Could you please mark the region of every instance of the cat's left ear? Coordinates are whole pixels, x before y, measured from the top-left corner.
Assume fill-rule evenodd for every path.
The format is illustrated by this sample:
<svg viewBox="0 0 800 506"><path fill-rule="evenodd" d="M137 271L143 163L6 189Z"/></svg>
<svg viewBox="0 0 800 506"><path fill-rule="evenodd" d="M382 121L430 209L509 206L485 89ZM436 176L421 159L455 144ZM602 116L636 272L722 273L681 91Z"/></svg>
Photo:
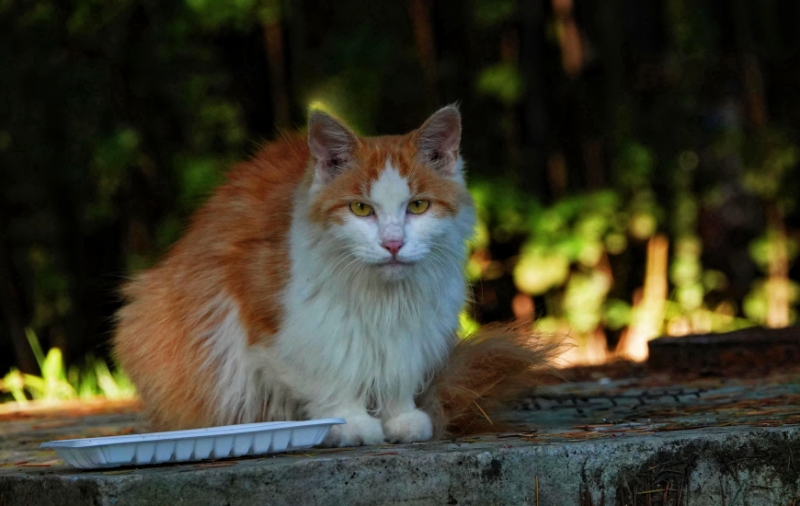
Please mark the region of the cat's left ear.
<svg viewBox="0 0 800 506"><path fill-rule="evenodd" d="M311 154L316 161L314 178L317 183L328 184L346 169L353 157L353 152L358 142L357 136L346 126L331 116L319 110L311 111L308 126L308 143Z"/></svg>
<svg viewBox="0 0 800 506"><path fill-rule="evenodd" d="M461 133L461 117L456 105L450 105L439 110L431 116L415 134L415 139L422 162L430 166L445 176L454 176L456 172Z"/></svg>

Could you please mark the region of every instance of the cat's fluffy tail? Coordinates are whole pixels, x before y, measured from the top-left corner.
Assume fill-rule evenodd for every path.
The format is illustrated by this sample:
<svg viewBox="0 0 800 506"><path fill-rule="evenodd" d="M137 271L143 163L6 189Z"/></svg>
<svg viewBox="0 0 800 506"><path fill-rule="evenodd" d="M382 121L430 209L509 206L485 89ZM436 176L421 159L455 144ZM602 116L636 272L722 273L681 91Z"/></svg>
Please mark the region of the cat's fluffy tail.
<svg viewBox="0 0 800 506"><path fill-rule="evenodd" d="M420 404L432 419L436 436L461 435L503 430L502 422L492 417L501 407L525 391L533 388L542 374L553 370L549 364L559 347L559 343L544 343L530 331L530 324L518 324L488 325L466 339L461 339L452 353L448 363L433 381L422 397Z"/></svg>

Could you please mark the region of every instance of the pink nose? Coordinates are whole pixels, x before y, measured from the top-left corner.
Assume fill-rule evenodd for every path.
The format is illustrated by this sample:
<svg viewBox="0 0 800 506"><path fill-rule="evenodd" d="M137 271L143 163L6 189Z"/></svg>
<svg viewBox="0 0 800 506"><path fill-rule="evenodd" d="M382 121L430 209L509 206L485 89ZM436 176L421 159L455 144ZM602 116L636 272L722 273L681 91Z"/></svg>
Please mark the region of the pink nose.
<svg viewBox="0 0 800 506"><path fill-rule="evenodd" d="M388 241L382 242L382 246L394 256L395 256L404 244L404 240L392 240Z"/></svg>

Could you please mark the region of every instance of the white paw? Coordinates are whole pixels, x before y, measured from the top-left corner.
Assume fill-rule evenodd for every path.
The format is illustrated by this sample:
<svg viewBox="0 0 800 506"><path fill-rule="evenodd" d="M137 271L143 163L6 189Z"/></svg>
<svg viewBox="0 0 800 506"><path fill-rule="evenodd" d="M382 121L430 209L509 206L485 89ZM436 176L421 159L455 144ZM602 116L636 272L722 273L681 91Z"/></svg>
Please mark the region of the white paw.
<svg viewBox="0 0 800 506"><path fill-rule="evenodd" d="M359 446L360 445L372 445L384 443L384 435L382 426L379 420L366 414L358 414L345 417L347 423L343 425L337 425L333 426L322 444L331 447Z"/></svg>
<svg viewBox="0 0 800 506"><path fill-rule="evenodd" d="M406 443L418 441L427 441L432 437L433 433L432 423L430 417L425 413L417 408L413 410L405 412L387 420L384 425L384 428L387 440L391 442Z"/></svg>

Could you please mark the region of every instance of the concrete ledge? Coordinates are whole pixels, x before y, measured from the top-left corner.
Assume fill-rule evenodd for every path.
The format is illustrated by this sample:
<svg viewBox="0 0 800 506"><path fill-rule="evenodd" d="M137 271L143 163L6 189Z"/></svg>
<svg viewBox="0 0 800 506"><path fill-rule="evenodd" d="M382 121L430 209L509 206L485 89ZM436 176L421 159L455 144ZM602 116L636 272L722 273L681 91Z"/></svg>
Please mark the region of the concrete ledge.
<svg viewBox="0 0 800 506"><path fill-rule="evenodd" d="M790 504L800 496L800 461L800 428L755 428L733 427L561 443L526 441L521 437L490 437L470 442L439 443L358 449L339 452L314 451L310 456L291 457L287 455L212 464L172 466L102 473L61 470L53 472L13 473L0 476L0 499L2 506L33 505L115 506L166 505L338 505L403 504L407 505L480 504L583 505L620 504L769 505Z"/></svg>
<svg viewBox="0 0 800 506"><path fill-rule="evenodd" d="M767 373L778 367L792 367L800 362L800 326L779 329L749 328L724 334L715 334L693 335L681 337L662 337L648 342L650 357L647 365L652 369L673 371L717 373L725 370L729 374L735 370L738 375L747 374L751 375L755 372Z"/></svg>
<svg viewBox="0 0 800 506"><path fill-rule="evenodd" d="M311 449L307 453L103 471L79 471L68 467L51 452L38 449L41 441L145 431L133 405L77 413L45 411L12 415L0 413L0 505L138 506L143 505L409 505L607 505L764 506L800 504L800 374L796 371L773 372L765 377L742 379L659 375L632 367L630 375L613 378L596 369L582 375L584 381L543 386L497 417L517 429L515 433L411 445L389 445L352 449Z"/></svg>

